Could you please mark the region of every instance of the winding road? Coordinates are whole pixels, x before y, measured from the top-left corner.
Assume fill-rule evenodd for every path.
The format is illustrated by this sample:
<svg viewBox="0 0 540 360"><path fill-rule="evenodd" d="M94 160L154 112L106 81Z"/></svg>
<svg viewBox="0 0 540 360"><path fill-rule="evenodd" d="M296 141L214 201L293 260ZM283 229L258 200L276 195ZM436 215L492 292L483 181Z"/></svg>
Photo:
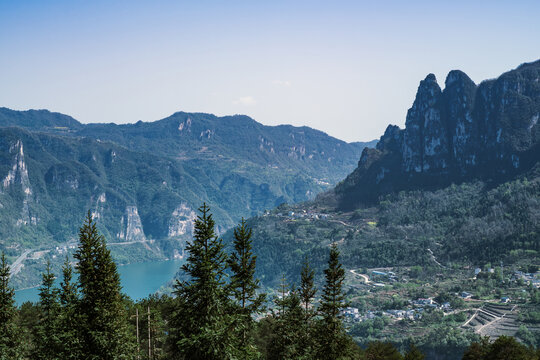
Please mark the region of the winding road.
<svg viewBox="0 0 540 360"><path fill-rule="evenodd" d="M370 281L368 276L367 275L358 273L354 270L349 270L352 274L356 275L362 278L366 284L368 284L372 282L373 281Z"/></svg>

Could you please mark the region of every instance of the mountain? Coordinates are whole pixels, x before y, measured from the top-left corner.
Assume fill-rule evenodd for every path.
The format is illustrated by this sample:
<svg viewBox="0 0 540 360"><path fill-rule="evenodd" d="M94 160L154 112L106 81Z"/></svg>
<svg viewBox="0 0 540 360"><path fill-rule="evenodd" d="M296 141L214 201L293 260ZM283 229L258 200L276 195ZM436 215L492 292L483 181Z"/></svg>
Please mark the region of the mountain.
<svg viewBox="0 0 540 360"><path fill-rule="evenodd" d="M277 126L264 126L245 116L218 117L208 114L177 113L168 118L155 122L120 125L110 124L83 124L68 116L43 110L16 111L0 108L0 248L13 258L23 256L23 271L18 271L13 280L18 287L34 284L46 258L55 259L75 238L86 212L90 210L120 263L180 256L185 242L189 238L197 209L204 201L210 205L222 232L244 217L252 216L285 202L305 201L334 184L351 171L365 144L361 143L349 144L307 127Z"/></svg>
<svg viewBox="0 0 540 360"><path fill-rule="evenodd" d="M540 60L530 63L526 63L494 80L488 80L477 85L464 73L458 70L451 71L446 78L444 91L440 88L433 74L429 74L420 84L413 105L408 111L404 130L390 124L374 149L364 149L356 170L334 189L341 208L352 209L362 203L374 203L381 195L401 190L441 188L450 184L479 179L487 182L500 183L530 170L538 161L540 148Z"/></svg>
<svg viewBox="0 0 540 360"><path fill-rule="evenodd" d="M320 131L305 127L294 127L289 125L265 126L246 116L241 115L218 117L211 114L178 112L165 119L153 122L138 122L134 124L82 124L68 116L43 110L15 111L0 107L0 126L18 126L33 131L47 132L65 136L93 138L102 141L109 141L126 147L133 151L150 153L186 162L203 160L211 162L218 166L224 162L241 161L267 168L280 169L279 172L299 173L316 178L322 184L332 184L342 180L356 160L364 147L376 145L376 141L347 143L331 137Z"/></svg>
<svg viewBox="0 0 540 360"><path fill-rule="evenodd" d="M438 268L459 264L466 266L503 261L512 264L523 262L537 263L540 249L540 109L540 61L522 65L494 80L483 81L478 87L462 71L451 71L447 76L445 89L441 90L432 74L421 81L416 98L407 115L405 129L389 126L375 148L365 148L355 170L333 189L318 195L316 200L293 205L283 205L272 211L250 219L247 223L253 228L260 278L269 286L277 285L282 273L296 283L303 257L308 256L317 270L322 272L329 243L337 241L342 251L344 265L350 269L365 267L422 266ZM231 241L233 233L227 232L224 239Z"/></svg>

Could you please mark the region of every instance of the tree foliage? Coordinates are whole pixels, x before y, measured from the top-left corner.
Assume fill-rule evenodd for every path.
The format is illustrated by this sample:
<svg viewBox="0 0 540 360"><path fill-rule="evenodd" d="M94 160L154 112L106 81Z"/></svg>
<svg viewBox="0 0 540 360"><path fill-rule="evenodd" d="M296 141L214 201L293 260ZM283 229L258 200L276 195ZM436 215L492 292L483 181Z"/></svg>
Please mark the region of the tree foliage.
<svg viewBox="0 0 540 360"><path fill-rule="evenodd" d="M0 360L6 360L17 359L21 358L20 339L18 336L18 330L15 323L16 310L14 306L14 290L9 286L10 269L4 253L2 251L0 262Z"/></svg>
<svg viewBox="0 0 540 360"><path fill-rule="evenodd" d="M246 222L243 218L239 225L234 230L234 249L228 261L228 265L230 269L231 273L229 288L235 302L234 307L234 311L236 315L235 323L235 330L238 342L237 347L240 359L246 359L258 357L258 353L253 343L252 333L254 322L253 317L262 311L265 298L265 294L256 294L259 287L259 282L254 276L256 268L256 257L253 253L251 236L253 231L247 226Z"/></svg>
<svg viewBox="0 0 540 360"><path fill-rule="evenodd" d="M331 245L327 269L324 270L325 278L325 282L318 311L322 319L319 323L318 336L317 340L318 346L316 357L319 359L339 359L345 357L349 348L349 339L342 324L342 311L347 305L343 291L343 283L345 279L345 271L339 259L340 254L336 242Z"/></svg>
<svg viewBox="0 0 540 360"><path fill-rule="evenodd" d="M185 281L177 281L174 292L177 298L176 311L172 320L173 326L171 337L172 345L176 357L180 359L206 360L219 359L233 359L235 355L232 336L235 322L233 314L228 313L232 306L226 286L226 272L227 258L222 241L215 234L215 223L209 208L204 204L199 210L201 213L195 221L193 241L189 242L185 248L188 254L187 261L181 268L190 278Z"/></svg>
<svg viewBox="0 0 540 360"><path fill-rule="evenodd" d="M77 311L79 323L79 333L81 337L82 353L86 359L98 359L102 360L127 358L132 350L127 339L126 316L122 300L120 281L116 266L106 245L105 238L98 233L96 225L89 211L86 219L79 232L79 246L74 256L79 262L76 269L79 276L78 288L80 293L80 299L77 303Z"/></svg>

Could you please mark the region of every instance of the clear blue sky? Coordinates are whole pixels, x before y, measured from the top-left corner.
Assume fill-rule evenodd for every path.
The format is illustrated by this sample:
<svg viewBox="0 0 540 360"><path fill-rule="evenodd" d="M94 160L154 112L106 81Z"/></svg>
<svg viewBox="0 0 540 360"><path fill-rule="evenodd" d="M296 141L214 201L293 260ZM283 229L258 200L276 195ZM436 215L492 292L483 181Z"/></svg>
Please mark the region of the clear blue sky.
<svg viewBox="0 0 540 360"><path fill-rule="evenodd" d="M0 105L16 109L44 108L69 114L83 122L128 122L157 120L178 111L210 112L220 115L242 113L270 125L286 123L311 126L348 141L368 140L379 137L389 123L403 126L407 109L412 103L419 81L432 71L442 87L446 74L453 69L463 69L475 82L494 77L523 63L540 58L540 1L275 1L77 1L10 1L0 0Z"/></svg>

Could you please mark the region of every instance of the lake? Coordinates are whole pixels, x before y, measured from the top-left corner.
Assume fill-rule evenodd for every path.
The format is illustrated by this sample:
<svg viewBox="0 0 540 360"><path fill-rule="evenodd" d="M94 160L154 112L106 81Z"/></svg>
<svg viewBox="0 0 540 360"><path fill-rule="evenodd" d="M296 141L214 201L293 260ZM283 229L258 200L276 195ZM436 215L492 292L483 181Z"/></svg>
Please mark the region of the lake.
<svg viewBox="0 0 540 360"><path fill-rule="evenodd" d="M121 279L122 291L134 300L138 300L146 297L151 294L156 292L160 287L172 279L182 264L184 260L171 260L167 261L160 261L144 263L136 263L122 266L118 266L118 271ZM27 301L37 302L39 299L39 287L21 290L15 292L15 301L18 306Z"/></svg>

